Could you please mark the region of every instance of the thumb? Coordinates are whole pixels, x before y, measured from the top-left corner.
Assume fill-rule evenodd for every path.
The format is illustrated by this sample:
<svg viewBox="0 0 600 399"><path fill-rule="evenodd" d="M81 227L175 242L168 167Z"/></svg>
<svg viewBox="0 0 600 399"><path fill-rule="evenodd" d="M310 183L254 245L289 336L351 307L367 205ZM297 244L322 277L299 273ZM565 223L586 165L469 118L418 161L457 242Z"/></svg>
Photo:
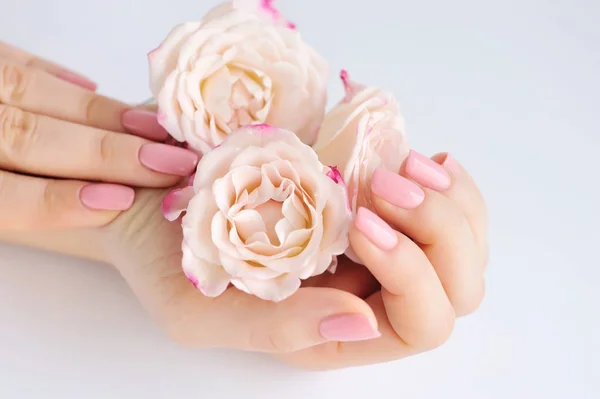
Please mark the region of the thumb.
<svg viewBox="0 0 600 399"><path fill-rule="evenodd" d="M299 290L293 295L285 300L277 303L265 301L232 288L220 296L209 301L203 301L204 309L198 308L198 317L187 317L187 321L196 324L182 327L186 329L188 338L194 341L193 346L207 347L225 347L251 351L275 353L288 353L333 341L360 341L379 337L375 315L367 303L360 298L344 291L330 288L308 287Z"/></svg>

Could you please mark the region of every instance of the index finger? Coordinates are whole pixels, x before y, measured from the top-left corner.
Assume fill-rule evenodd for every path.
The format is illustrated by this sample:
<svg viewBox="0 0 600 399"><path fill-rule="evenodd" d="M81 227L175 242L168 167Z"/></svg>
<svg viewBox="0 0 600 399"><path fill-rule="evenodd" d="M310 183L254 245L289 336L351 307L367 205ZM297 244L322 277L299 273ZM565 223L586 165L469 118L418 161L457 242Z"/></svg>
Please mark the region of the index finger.
<svg viewBox="0 0 600 399"><path fill-rule="evenodd" d="M94 91L97 89L97 84L86 77L78 73L50 61L38 57L23 50L8 44L4 42L0 41L0 57L14 60L26 66L42 69L52 75L89 90Z"/></svg>
<svg viewBox="0 0 600 399"><path fill-rule="evenodd" d="M0 103L17 107L23 110L75 123L103 129L115 132L126 132L121 119L123 114L129 107L128 105L69 83L40 69L26 66L14 60L0 58Z"/></svg>

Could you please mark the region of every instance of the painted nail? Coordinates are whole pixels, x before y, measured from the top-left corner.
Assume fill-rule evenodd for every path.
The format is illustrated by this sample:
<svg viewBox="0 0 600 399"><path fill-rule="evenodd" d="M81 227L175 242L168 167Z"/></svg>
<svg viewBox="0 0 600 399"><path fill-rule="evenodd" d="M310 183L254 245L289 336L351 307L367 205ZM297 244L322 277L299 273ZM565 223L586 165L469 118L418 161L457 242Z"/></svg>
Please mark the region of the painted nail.
<svg viewBox="0 0 600 399"><path fill-rule="evenodd" d="M448 189L451 183L451 179L448 173L442 166L418 152L411 150L406 162L406 174L420 184L431 189L442 191Z"/></svg>
<svg viewBox="0 0 600 399"><path fill-rule="evenodd" d="M378 196L395 206L406 209L413 209L419 206L425 200L425 193L418 185L402 176L392 172L380 168L375 170L372 178L371 187L373 192Z"/></svg>
<svg viewBox="0 0 600 399"><path fill-rule="evenodd" d="M95 91L97 88L97 84L89 79L83 76L71 71L66 70L62 70L56 74L57 77L68 82L76 85L91 91Z"/></svg>
<svg viewBox="0 0 600 399"><path fill-rule="evenodd" d="M447 153L446 158L442 164L444 167L450 170L457 176L460 172L460 167L454 158L449 154L448 155Z"/></svg>
<svg viewBox="0 0 600 399"><path fill-rule="evenodd" d="M112 184L89 184L81 189L79 194L82 204L88 208L95 210L108 210L121 211L128 210L133 204L135 196L135 191L129 187Z"/></svg>
<svg viewBox="0 0 600 399"><path fill-rule="evenodd" d="M354 341L362 341L377 338L381 336L379 332L371 323L366 316L359 314L340 314L328 317L321 322L319 328L320 335L325 339L329 341L347 342Z"/></svg>
<svg viewBox="0 0 600 399"><path fill-rule="evenodd" d="M131 109L122 114L122 124L130 133L152 140L162 141L168 137L168 133L166 131L157 121L157 114L151 111L140 109Z"/></svg>
<svg viewBox="0 0 600 399"><path fill-rule="evenodd" d="M361 207L358 211L354 222L357 229L362 233L374 244L382 250L387 251L391 250L397 245L398 239L395 231L382 219L370 210Z"/></svg>
<svg viewBox="0 0 600 399"><path fill-rule="evenodd" d="M183 176L188 176L193 173L198 162L199 158L194 152L184 149L159 143L149 143L142 146L139 153L139 159L142 164L152 170L162 173Z"/></svg>

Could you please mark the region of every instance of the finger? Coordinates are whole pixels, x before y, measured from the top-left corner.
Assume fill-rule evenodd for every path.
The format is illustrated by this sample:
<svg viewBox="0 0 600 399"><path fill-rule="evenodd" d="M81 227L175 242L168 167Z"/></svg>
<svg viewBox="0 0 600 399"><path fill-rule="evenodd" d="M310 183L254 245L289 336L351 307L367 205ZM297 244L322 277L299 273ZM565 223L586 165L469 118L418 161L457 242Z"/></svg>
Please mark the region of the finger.
<svg viewBox="0 0 600 399"><path fill-rule="evenodd" d="M33 230L92 227L103 226L109 223L117 217L119 212L131 208L135 195L134 190L128 187L109 184L91 184L82 182L62 180L52 180L13 174L8 172L0 171L0 229L5 230Z"/></svg>
<svg viewBox="0 0 600 399"><path fill-rule="evenodd" d="M382 285L382 291L371 296L367 301L377 316L381 337L372 341L340 343L334 347L330 344L317 347L289 355L286 360L306 367L331 368L381 362L404 357L437 347L447 340L453 328L455 316L454 311L445 293L438 276L425 255L417 245L407 237L395 231L375 214L360 207L349 234L352 247L368 269Z"/></svg>
<svg viewBox="0 0 600 399"><path fill-rule="evenodd" d="M138 137L75 124L23 111L13 107L0 105L0 168L31 174L65 178L114 182L131 185L153 187L165 187L175 185L181 176L189 176L195 169L198 159L196 154L190 151L158 143L153 143Z"/></svg>
<svg viewBox="0 0 600 399"><path fill-rule="evenodd" d="M154 141L160 141L164 142L169 136L167 131L159 124L157 114L155 111L143 108L134 108L124 112L122 119L123 125L128 132Z"/></svg>
<svg viewBox="0 0 600 399"><path fill-rule="evenodd" d="M457 314L462 315L472 312L480 305L484 291L483 273L478 264L479 260L474 238L464 214L453 201L433 189L422 187L404 177L379 168L373 175L372 184L372 202L376 211L383 219L419 244L434 267Z"/></svg>
<svg viewBox="0 0 600 399"><path fill-rule="evenodd" d="M168 298L170 305L164 308L160 317L165 323L170 336L180 344L192 347L210 347L233 348L250 351L273 353L287 353L331 341L343 341L371 339L378 336L376 320L371 309L362 299L345 292L329 288L300 288L295 294L283 301L277 303L265 301L232 288L227 290L218 298L208 298L192 287L183 289L178 285L177 292L177 299Z"/></svg>
<svg viewBox="0 0 600 399"><path fill-rule="evenodd" d="M85 89L93 91L97 90L97 84L84 76L80 74L54 63L35 56L25 51L0 41L0 58L5 58L14 60L19 63L30 67L42 69L48 73L68 82L79 86Z"/></svg>
<svg viewBox="0 0 600 399"><path fill-rule="evenodd" d="M39 69L24 66L16 62L0 58L0 103L15 106L24 110L80 124L117 132L125 132L122 122L122 115L129 107L125 104L103 96L64 81Z"/></svg>
<svg viewBox="0 0 600 399"><path fill-rule="evenodd" d="M326 273L316 276L304 281L302 285L306 287L324 287L333 288L348 292L361 298L365 298L369 296L380 289L380 285L376 278L372 275L368 269L351 261L345 257L339 257L339 264L336 269L335 273Z"/></svg>
<svg viewBox="0 0 600 399"><path fill-rule="evenodd" d="M476 241L477 247L480 252L480 264L483 268L487 264L487 260L489 251L488 246L488 219L485 201L481 193L473 179L463 167L448 153L442 153L435 156L431 159L446 168L452 176L453 183L443 194L454 201L466 216Z"/></svg>

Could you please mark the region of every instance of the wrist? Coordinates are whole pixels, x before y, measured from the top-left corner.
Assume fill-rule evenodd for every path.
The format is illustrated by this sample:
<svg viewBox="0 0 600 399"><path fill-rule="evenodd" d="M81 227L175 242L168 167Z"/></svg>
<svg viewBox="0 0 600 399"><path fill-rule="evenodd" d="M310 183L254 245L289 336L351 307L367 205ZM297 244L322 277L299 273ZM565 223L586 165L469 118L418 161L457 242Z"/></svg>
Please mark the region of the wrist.
<svg viewBox="0 0 600 399"><path fill-rule="evenodd" d="M110 263L110 259L107 255L108 253L106 245L106 228L94 229L54 230L26 231L0 231L0 241L63 254L71 256L106 263Z"/></svg>

